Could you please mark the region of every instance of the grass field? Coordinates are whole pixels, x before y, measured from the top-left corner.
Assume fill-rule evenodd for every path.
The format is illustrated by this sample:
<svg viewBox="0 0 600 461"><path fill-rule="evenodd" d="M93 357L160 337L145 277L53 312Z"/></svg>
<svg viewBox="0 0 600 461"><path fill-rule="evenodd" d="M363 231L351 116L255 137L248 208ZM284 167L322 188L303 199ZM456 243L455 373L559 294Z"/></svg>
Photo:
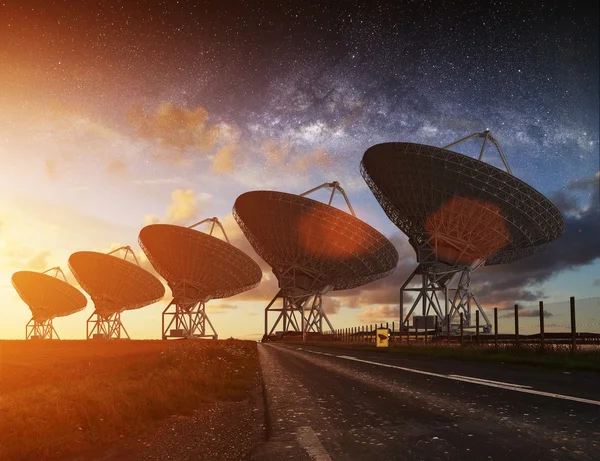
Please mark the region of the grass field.
<svg viewBox="0 0 600 461"><path fill-rule="evenodd" d="M600 371L600 348L581 349L576 353L571 353L569 346L547 345L544 352L540 351L539 347L530 345L512 346L502 346L497 351L494 347L486 346L474 346L470 345L461 347L456 345L426 345L422 343L395 345L389 348L380 348L367 344L346 343L331 341L310 341L306 343L341 349L355 349L376 351L383 354L401 354L411 356L422 356L457 359L473 361L512 363L558 369L575 370Z"/></svg>
<svg viewBox="0 0 600 461"><path fill-rule="evenodd" d="M220 400L242 400L248 395L258 374L258 361L256 343L244 341L62 341L0 341L0 460L48 459L106 444L119 438L143 432L167 415L188 413L202 403Z"/></svg>

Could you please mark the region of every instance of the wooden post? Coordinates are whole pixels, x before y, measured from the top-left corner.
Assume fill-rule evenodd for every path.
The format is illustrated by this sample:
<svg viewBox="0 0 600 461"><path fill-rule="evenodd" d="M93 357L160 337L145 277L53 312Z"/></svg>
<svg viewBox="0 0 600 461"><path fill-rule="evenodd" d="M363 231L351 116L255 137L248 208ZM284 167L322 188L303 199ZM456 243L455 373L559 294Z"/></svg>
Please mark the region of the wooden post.
<svg viewBox="0 0 600 461"><path fill-rule="evenodd" d="M435 319L435 325L434 334L434 338L437 339L438 333L438 328L439 320L438 322L438 317L436 314Z"/></svg>
<svg viewBox="0 0 600 461"><path fill-rule="evenodd" d="M399 340L400 344L402 343L403 331L403 325L404 321L403 314L403 303L401 303L400 307L400 311L399 322L400 320L399 327Z"/></svg>
<svg viewBox="0 0 600 461"><path fill-rule="evenodd" d="M539 301L539 310L540 332L540 346L543 351L545 347L545 332L544 327L545 329L544 320L544 308L543 301Z"/></svg>
<svg viewBox="0 0 600 461"><path fill-rule="evenodd" d="M463 314L461 311L460 316L460 345L463 346L464 335L463 324Z"/></svg>
<svg viewBox="0 0 600 461"><path fill-rule="evenodd" d="M475 314L476 314L476 343L478 347L480 345L479 330L479 315L480 313L478 309Z"/></svg>
<svg viewBox="0 0 600 461"><path fill-rule="evenodd" d="M575 299L574 297L570 297L570 305L571 327L571 350L572 352L576 352L577 348L576 343L576 326L575 303Z"/></svg>
<svg viewBox="0 0 600 461"><path fill-rule="evenodd" d="M515 326L515 344L518 348L520 344L519 341L519 316L518 311L519 309L517 304L514 305Z"/></svg>
<svg viewBox="0 0 600 461"><path fill-rule="evenodd" d="M496 306L494 309L494 341L495 347L497 350L498 346L498 309Z"/></svg>
<svg viewBox="0 0 600 461"><path fill-rule="evenodd" d="M427 344L428 340L428 316L425 316L425 330L424 343Z"/></svg>

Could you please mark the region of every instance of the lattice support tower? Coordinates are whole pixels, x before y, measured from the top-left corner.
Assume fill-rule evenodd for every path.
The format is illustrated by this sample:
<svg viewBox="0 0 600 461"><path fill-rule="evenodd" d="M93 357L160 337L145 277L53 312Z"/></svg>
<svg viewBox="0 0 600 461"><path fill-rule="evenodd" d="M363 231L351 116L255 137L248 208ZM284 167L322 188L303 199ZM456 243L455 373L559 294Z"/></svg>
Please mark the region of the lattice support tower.
<svg viewBox="0 0 600 461"><path fill-rule="evenodd" d="M265 335L270 336L277 332L276 328L281 324L283 333L291 331L301 333L323 333L323 323L324 321L332 332L333 327L322 307L322 298L321 294L292 296L285 296L280 289L276 296L270 302L265 309ZM269 328L269 313L279 313L271 328ZM278 306L277 300L281 300L281 307Z"/></svg>
<svg viewBox="0 0 600 461"><path fill-rule="evenodd" d="M37 321L32 317L26 325L26 339L60 339L53 325L52 318L45 321Z"/></svg>
<svg viewBox="0 0 600 461"><path fill-rule="evenodd" d="M87 320L86 325L86 339L130 339L129 335L124 326L121 320L121 312L103 313L95 311Z"/></svg>
<svg viewBox="0 0 600 461"><path fill-rule="evenodd" d="M200 302L193 303L186 305L180 302L179 304L174 298L164 310L162 316L162 339L174 338L197 339L205 338L218 339L218 335L206 312L206 302Z"/></svg>

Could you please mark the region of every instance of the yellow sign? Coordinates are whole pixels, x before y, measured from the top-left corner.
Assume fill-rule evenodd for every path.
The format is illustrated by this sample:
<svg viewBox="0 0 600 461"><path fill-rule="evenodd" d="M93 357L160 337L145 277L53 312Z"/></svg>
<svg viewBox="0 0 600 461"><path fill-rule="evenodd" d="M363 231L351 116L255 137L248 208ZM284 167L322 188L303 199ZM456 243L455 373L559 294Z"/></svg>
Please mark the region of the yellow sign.
<svg viewBox="0 0 600 461"><path fill-rule="evenodd" d="M381 328L376 330L376 347L389 347L389 330L388 328L382 329Z"/></svg>

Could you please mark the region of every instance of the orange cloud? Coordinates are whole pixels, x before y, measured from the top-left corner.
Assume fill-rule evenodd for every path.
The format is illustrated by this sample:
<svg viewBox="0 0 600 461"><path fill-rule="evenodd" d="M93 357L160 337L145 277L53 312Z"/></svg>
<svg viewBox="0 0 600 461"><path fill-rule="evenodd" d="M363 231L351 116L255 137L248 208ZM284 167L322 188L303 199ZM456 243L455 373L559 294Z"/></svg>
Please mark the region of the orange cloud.
<svg viewBox="0 0 600 461"><path fill-rule="evenodd" d="M107 173L115 175L124 173L126 170L126 164L122 161L117 159L113 159L107 166L106 169Z"/></svg>
<svg viewBox="0 0 600 461"><path fill-rule="evenodd" d="M210 124L208 111L202 107L191 109L184 108L171 103L162 103L155 112L146 112L141 105L135 105L128 112L128 118L136 133L140 137L155 143L161 148L154 154L161 160L186 165L193 163L195 155L199 154L208 155L216 149L212 166L214 172L224 173L232 172L235 166L234 154L239 140L239 129L234 125L223 122Z"/></svg>
<svg viewBox="0 0 600 461"><path fill-rule="evenodd" d="M237 144L233 143L232 144L228 144L219 149L215 155L212 165L212 171L216 173L230 173L234 171L235 167L235 158L234 156L238 148Z"/></svg>
<svg viewBox="0 0 600 461"><path fill-rule="evenodd" d="M379 306L371 306L364 309L362 313L357 316L357 320L361 323L365 324L378 323L383 323L395 321L397 324L399 321L399 305L381 305Z"/></svg>
<svg viewBox="0 0 600 461"><path fill-rule="evenodd" d="M189 224L199 216L210 203L212 200L212 195L205 193L196 193L191 189L177 189L172 191L171 195L171 199L166 212L166 216L162 219L158 217L149 215L145 217L145 224L152 224L160 222L164 222L174 224Z"/></svg>
<svg viewBox="0 0 600 461"><path fill-rule="evenodd" d="M57 174L57 160L52 158L50 158L45 160L45 172L48 178L52 179L56 179L58 175Z"/></svg>

